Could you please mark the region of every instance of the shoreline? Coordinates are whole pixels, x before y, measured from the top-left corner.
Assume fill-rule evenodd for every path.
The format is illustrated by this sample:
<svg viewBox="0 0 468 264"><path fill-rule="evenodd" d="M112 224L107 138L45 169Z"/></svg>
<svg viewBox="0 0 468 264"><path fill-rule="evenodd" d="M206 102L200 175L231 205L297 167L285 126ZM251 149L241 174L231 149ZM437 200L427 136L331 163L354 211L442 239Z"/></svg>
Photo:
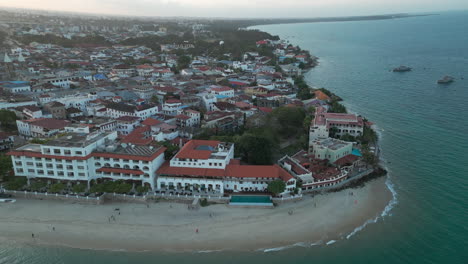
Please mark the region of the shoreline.
<svg viewBox="0 0 468 264"><path fill-rule="evenodd" d="M368 183L363 187L355 189L348 189L338 192L305 197L303 201L281 205L273 209L253 209L229 208L224 205L215 205L204 207L197 211L189 211L184 204L166 203L154 203L148 208L144 205L132 204L84 205L59 202L48 202L20 199L14 204L0 205L0 240L35 246L51 246L112 251L121 250L132 252L196 252L229 251L266 251L273 248L289 247L298 244L313 244L320 240L324 244L333 240L337 241L343 239L371 219L379 218L393 198L386 184L387 177L381 177ZM112 210L118 206L123 214L118 215ZM108 222L108 216L115 214L116 221ZM31 239L31 233L35 233L35 238ZM292 209L293 215L287 214ZM52 227L56 227L56 231L52 231Z"/></svg>

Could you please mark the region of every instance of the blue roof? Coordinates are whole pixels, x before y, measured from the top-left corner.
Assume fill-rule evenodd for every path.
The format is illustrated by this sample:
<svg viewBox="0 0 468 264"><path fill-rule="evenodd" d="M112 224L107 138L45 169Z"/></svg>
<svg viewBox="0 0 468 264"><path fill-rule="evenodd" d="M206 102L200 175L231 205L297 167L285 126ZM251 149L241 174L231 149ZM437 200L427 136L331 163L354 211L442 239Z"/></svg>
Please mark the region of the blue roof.
<svg viewBox="0 0 468 264"><path fill-rule="evenodd" d="M220 99L229 98L229 96L223 95L216 95L216 98Z"/></svg>
<svg viewBox="0 0 468 264"><path fill-rule="evenodd" d="M103 74L96 74L92 77L95 79L104 80L108 78Z"/></svg>

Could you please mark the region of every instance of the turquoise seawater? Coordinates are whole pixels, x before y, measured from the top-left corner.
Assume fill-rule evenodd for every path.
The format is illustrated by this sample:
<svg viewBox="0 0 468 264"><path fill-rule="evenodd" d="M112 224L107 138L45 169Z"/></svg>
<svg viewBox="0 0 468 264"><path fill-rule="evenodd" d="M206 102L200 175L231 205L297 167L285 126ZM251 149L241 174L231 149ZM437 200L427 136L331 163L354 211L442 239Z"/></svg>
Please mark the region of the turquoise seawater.
<svg viewBox="0 0 468 264"><path fill-rule="evenodd" d="M346 106L352 111L358 112L378 125L383 153L397 197L397 202L389 214L350 237L328 246L296 247L279 251L244 253L225 253L221 252L177 254L109 252L28 246L19 248L0 245L0 263L116 263L333 263L468 263L468 112L468 12L451 12L438 15L394 20L354 22L275 25L261 26L257 28L280 36L320 57L320 65L306 75L307 79L314 86L328 88L344 98ZM456 82L448 86L437 85L436 81L445 75L454 75ZM400 74L388 71L403 64L414 68L412 72Z"/></svg>

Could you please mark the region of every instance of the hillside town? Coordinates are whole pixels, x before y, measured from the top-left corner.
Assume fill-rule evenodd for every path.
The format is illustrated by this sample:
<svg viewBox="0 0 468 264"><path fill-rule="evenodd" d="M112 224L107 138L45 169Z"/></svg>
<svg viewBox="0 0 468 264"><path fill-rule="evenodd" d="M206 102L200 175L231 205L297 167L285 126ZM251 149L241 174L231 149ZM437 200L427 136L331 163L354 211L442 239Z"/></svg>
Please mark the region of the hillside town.
<svg viewBox="0 0 468 264"><path fill-rule="evenodd" d="M327 90L309 87L302 75L318 64L318 58L287 41L263 32L242 28L225 28L212 21L137 21L115 21L111 19L88 19L24 15L2 11L8 20L0 21L1 39L7 48L0 50L0 149L2 153L2 184L4 189L11 190L99 196L107 192L141 195L146 194L198 196L228 196L232 194L269 194L275 197L289 197L338 186L353 178L371 173L377 164L376 136L371 123L361 116L347 112L339 97Z"/></svg>

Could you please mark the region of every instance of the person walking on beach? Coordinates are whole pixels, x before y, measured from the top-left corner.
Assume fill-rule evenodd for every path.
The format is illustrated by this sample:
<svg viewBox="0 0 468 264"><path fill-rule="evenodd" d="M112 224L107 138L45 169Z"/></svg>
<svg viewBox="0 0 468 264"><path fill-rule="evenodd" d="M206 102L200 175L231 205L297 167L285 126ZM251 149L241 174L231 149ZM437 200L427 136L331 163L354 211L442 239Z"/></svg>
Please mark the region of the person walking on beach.
<svg viewBox="0 0 468 264"><path fill-rule="evenodd" d="M196 230L197 235L199 232L198 227Z"/></svg>
<svg viewBox="0 0 468 264"><path fill-rule="evenodd" d="M55 231L55 227L52 227L52 230Z"/></svg>
<svg viewBox="0 0 468 264"><path fill-rule="evenodd" d="M35 236L34 233L32 233L32 237L34 240Z"/></svg>

